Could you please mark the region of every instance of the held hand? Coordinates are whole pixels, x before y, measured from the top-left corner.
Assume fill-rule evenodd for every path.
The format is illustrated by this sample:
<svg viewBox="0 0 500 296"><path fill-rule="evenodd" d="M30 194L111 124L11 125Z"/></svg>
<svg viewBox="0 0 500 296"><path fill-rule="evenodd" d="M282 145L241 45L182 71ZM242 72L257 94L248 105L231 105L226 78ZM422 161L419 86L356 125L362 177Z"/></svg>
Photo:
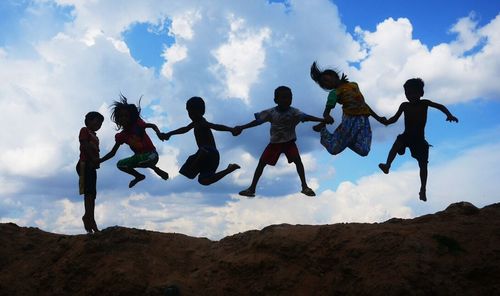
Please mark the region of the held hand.
<svg viewBox="0 0 500 296"><path fill-rule="evenodd" d="M233 136L237 136L241 134L242 130L243 129L239 126L235 126L237 127L232 128L231 132Z"/></svg>
<svg viewBox="0 0 500 296"><path fill-rule="evenodd" d="M160 133L158 136L162 141L169 140L170 136L170 134L168 133Z"/></svg>
<svg viewBox="0 0 500 296"><path fill-rule="evenodd" d="M388 125L388 121L386 117L384 116L385 117L380 117L379 120L380 123L386 126Z"/></svg>
<svg viewBox="0 0 500 296"><path fill-rule="evenodd" d="M458 122L458 120L455 116L451 115L447 116L447 117L446 121L453 122Z"/></svg>
<svg viewBox="0 0 500 296"><path fill-rule="evenodd" d="M328 115L324 117L324 123L329 124L333 124L334 122L334 120L332 116Z"/></svg>

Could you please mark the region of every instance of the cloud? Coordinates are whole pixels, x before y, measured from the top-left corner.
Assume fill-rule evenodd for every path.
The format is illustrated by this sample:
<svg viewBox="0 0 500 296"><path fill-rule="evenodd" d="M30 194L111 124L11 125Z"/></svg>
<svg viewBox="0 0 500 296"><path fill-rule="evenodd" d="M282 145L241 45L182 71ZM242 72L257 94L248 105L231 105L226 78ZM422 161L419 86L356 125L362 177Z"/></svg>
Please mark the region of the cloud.
<svg viewBox="0 0 500 296"><path fill-rule="evenodd" d="M82 202L76 194L74 166L78 156L77 134L88 111L99 110L107 118L99 132L102 153L109 151L114 141L115 126L109 121L109 105L122 93L136 103L142 94L143 117L167 131L190 123L185 108L186 99L197 94L206 100L208 120L233 126L251 121L253 113L273 106L273 89L279 85L290 85L294 93L294 106L315 116L321 113L326 95L309 77L309 65L315 60L326 66L337 66L358 82L369 103L378 111L392 114L403 99L402 85L409 77L420 76L426 81L426 97L448 104L471 102L479 98L496 99L500 93L500 86L495 80L499 75L500 15L481 28L472 14L461 19L451 29L457 40L430 48L412 37L412 20L387 18L372 32L359 28L353 37L341 22L337 7L328 0L290 1L287 5L258 1L93 1L59 0L36 2L46 11L62 8L70 17L62 19L48 18L43 34L35 38L36 28L24 36L30 40L31 55L17 55L26 44L7 44L0 49L0 108L3 112L0 123L4 128L0 141L0 180L1 220L42 227L48 230L72 233L81 233ZM308 199L296 193L296 187L276 186L288 182L299 185L294 166L281 160L276 168L267 168L259 184L264 197L248 200L240 200L231 195L250 183L258 158L268 141L268 126L264 125L247 131L237 138L222 132L214 133L221 155L221 168L231 162L241 163L241 169L210 188L203 187L177 174L179 166L197 149L192 133L177 136L165 143L152 137L161 155L160 166L170 172L171 180L164 181L149 177L132 192L126 186L129 177L115 169L114 162L132 153L125 147L99 171L99 190L97 218L101 225L116 224L215 237L262 226L268 223L332 223L336 221L375 221L395 215L406 217L421 209L411 202L418 185L416 167L386 176L378 174L341 184L335 191L318 192L318 199ZM122 34L136 22L170 26L167 30L176 40L163 51L162 75L134 60ZM321 164L316 155L322 149L307 123L298 128L298 137L310 187L316 188L337 170L349 169L333 167L330 172L319 171ZM444 163L432 171L438 172L443 183L452 184L450 168ZM474 168L488 172L488 181L499 173L481 158ZM456 161L453 174L479 154L471 153L463 163ZM472 195L478 192L461 179L460 188ZM486 183L480 191L485 196L498 197ZM393 132L374 126L374 136ZM431 187L428 192L441 197L447 194ZM454 196L438 199L452 201ZM473 179L480 185L487 181Z"/></svg>
<svg viewBox="0 0 500 296"><path fill-rule="evenodd" d="M425 97L447 104L466 102L480 98L496 99L500 93L500 86L493 80L500 75L500 43L496 33L500 28L500 15L483 27L479 27L474 14L460 19L453 25L451 32L457 34L457 39L448 44L442 43L430 48L413 38L412 33L413 28L410 21L405 18L394 19L389 18L379 24L374 32L366 31L357 26L356 31L360 41L368 51L367 57L359 62L359 68L349 68L351 77L359 82L365 95L377 110L390 113L395 112L399 103L405 100L401 85L408 79L414 77L421 77L426 82Z"/></svg>

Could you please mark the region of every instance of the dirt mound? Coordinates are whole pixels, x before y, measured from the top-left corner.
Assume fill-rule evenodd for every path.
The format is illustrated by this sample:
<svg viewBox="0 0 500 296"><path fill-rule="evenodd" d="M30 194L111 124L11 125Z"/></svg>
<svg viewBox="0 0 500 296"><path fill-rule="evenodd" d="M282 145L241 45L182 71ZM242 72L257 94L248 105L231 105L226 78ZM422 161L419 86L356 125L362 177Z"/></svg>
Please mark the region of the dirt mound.
<svg viewBox="0 0 500 296"><path fill-rule="evenodd" d="M408 220L392 219L383 223L367 224L355 223L313 226L309 225L273 225L258 231L249 231L214 241L177 234L163 233L119 227L108 228L95 235L61 235L44 232L36 228L25 228L9 223L0 225L0 295L404 295L494 295L500 291L500 203L479 209L469 203L451 204L445 211ZM173 284L178 290L166 289Z"/></svg>

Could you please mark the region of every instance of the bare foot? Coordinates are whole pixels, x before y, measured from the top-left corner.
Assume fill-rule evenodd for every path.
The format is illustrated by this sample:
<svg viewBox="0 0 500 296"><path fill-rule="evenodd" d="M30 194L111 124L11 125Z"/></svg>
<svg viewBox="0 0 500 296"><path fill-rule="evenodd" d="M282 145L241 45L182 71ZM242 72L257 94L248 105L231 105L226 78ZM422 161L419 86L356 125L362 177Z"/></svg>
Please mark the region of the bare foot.
<svg viewBox="0 0 500 296"><path fill-rule="evenodd" d="M314 196L316 195L314 191L310 188L308 187L304 187L301 192L302 193L308 196Z"/></svg>
<svg viewBox="0 0 500 296"><path fill-rule="evenodd" d="M419 199L425 202L426 201L427 201L426 193L425 189L421 189L419 193Z"/></svg>
<svg viewBox="0 0 500 296"><path fill-rule="evenodd" d="M84 215L82 218L83 224L84 222L84 227L86 231L88 234L92 234L92 230L91 221L89 221L89 219Z"/></svg>
<svg viewBox="0 0 500 296"><path fill-rule="evenodd" d="M390 173L389 172L390 166L386 164L382 163L381 163L378 165L381 170L386 174Z"/></svg>
<svg viewBox="0 0 500 296"><path fill-rule="evenodd" d="M157 175L161 177L163 180L167 180L169 178L169 174L166 172L157 167L154 167L153 169Z"/></svg>
<svg viewBox="0 0 500 296"><path fill-rule="evenodd" d="M131 188L137 184L139 182L145 179L145 176L144 175L140 175L138 176L129 183L129 188Z"/></svg>
<svg viewBox="0 0 500 296"><path fill-rule="evenodd" d="M240 195L248 197L255 197L255 191L250 189L250 188L243 190L239 192L239 196Z"/></svg>
<svg viewBox="0 0 500 296"><path fill-rule="evenodd" d="M232 172L236 170L242 168L237 164L232 163L228 165L227 170L230 172Z"/></svg>

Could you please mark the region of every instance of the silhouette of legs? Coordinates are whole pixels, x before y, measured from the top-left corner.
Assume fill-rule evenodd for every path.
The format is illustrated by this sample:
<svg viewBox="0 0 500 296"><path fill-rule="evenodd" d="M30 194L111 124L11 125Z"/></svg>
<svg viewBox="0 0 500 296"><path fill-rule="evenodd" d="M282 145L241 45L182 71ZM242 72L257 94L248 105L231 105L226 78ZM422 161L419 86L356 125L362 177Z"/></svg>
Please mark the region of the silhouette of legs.
<svg viewBox="0 0 500 296"><path fill-rule="evenodd" d="M99 230L97 227L94 216L95 202L95 195L91 194L86 194L84 197L84 201L85 213L83 217L82 218L83 224L84 222L84 227L87 232L87 233L98 232Z"/></svg>
<svg viewBox="0 0 500 296"><path fill-rule="evenodd" d="M341 153L344 149L348 147L353 151L361 156L365 156L369 154L371 143L372 135L370 126L368 116L348 116L344 115L341 124L337 127L333 133L331 133L326 129L326 125L323 123L318 124L313 127L314 131L320 132L320 142L330 154L335 155Z"/></svg>
<svg viewBox="0 0 500 296"><path fill-rule="evenodd" d="M225 177L227 175L240 168L241 167L237 164L229 164L227 168L209 177L203 178L199 178L199 183L206 186L214 183Z"/></svg>
<svg viewBox="0 0 500 296"><path fill-rule="evenodd" d="M264 168L266 165L262 159L260 159L255 171L254 174L251 185L246 189L239 192L240 195L250 197L254 197L257 184L263 172Z"/></svg>
<svg viewBox="0 0 500 296"><path fill-rule="evenodd" d="M308 196L315 196L315 195L314 191L310 188L308 186L306 182L304 166L299 155L293 162L295 163L297 171L298 174L301 182L302 191L300 192Z"/></svg>
<svg viewBox="0 0 500 296"><path fill-rule="evenodd" d="M119 166L118 168L122 171L131 175L134 176L134 179L130 181L129 185L129 189L130 188L134 187L137 183L145 179L145 175L144 175L140 173L136 170L134 168Z"/></svg>
<svg viewBox="0 0 500 296"><path fill-rule="evenodd" d="M405 147L402 143L397 140L396 140L390 150L387 158L386 163L381 163L378 165L381 170L386 174L388 174L390 170L391 165L395 158L397 154L403 155Z"/></svg>
<svg viewBox="0 0 500 296"><path fill-rule="evenodd" d="M419 161L420 174L421 186L419 194L419 199L425 202L426 200L427 202L426 191L426 187L428 171L427 166L427 161Z"/></svg>
<svg viewBox="0 0 500 296"><path fill-rule="evenodd" d="M150 167L154 172L164 180L168 180L169 176L169 174L158 167L157 166L153 166L151 167Z"/></svg>

